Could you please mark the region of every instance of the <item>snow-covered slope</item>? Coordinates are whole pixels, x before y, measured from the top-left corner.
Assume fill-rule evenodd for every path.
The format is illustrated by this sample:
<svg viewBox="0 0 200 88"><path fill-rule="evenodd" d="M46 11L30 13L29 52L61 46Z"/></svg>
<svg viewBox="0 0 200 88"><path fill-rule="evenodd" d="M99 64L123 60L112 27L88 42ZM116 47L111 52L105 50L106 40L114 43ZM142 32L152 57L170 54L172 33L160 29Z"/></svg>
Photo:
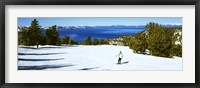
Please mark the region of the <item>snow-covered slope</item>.
<svg viewBox="0 0 200 88"><path fill-rule="evenodd" d="M75 45L71 46L42 46L38 49L27 47L19 47L18 50L18 69L20 70L24 69L25 70L73 70L182 70L182 58L177 57L174 59L167 58L161 57L157 57L148 55L144 55L133 53L131 49L128 48L130 47L124 46L104 45L91 46L83 45ZM127 61L130 63L123 64L119 64L121 65L116 64L118 60L117 55L120 52L118 51L122 51L124 57L121 62L125 62Z"/></svg>

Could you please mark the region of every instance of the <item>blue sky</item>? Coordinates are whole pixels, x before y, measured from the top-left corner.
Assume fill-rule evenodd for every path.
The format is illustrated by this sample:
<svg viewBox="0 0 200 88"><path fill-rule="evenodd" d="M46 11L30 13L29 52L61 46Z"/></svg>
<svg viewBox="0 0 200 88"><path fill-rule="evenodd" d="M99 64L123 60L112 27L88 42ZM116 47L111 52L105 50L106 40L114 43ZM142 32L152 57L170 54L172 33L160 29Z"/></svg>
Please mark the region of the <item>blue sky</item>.
<svg viewBox="0 0 200 88"><path fill-rule="evenodd" d="M155 22L161 24L182 24L182 18L180 17L136 17L122 18L104 17L99 18L97 17L91 17L87 18L85 17L81 17L61 18L55 18L51 17L47 18L48 17L40 18L20 18L22 17L18 18L18 27L23 26L30 26L31 22L33 19L37 19L38 20L40 25L43 27L55 25L60 26L76 26L81 25L85 26L96 25L144 25L148 23L149 22Z"/></svg>

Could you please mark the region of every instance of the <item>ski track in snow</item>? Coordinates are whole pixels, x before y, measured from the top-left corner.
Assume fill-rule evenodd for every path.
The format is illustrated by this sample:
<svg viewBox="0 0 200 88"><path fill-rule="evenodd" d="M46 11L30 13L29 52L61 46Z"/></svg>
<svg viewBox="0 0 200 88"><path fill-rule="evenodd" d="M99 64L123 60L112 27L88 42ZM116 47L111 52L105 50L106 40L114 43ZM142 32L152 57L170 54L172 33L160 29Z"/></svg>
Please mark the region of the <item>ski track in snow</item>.
<svg viewBox="0 0 200 88"><path fill-rule="evenodd" d="M90 46L84 45L62 46L56 46L47 45L43 46L40 46L40 48L36 49L32 47L21 47L23 46L18 47L18 69L21 70L141 70L139 71L146 70L153 70L157 71L164 70L164 71L169 70L182 70L182 58L178 57L174 59L153 56L149 55L145 55L133 53L133 52L129 47L125 46L103 45ZM117 62L118 60L117 55L121 50L123 54L123 57L122 62L126 62L128 61L129 63L122 64L118 65Z"/></svg>

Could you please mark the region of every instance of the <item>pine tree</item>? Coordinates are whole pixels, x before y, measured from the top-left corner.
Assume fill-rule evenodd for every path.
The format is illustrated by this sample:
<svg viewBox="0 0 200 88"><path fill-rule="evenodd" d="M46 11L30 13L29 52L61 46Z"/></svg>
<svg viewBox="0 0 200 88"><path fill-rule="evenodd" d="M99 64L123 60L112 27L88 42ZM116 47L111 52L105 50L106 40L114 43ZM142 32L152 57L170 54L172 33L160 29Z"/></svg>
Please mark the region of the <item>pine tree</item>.
<svg viewBox="0 0 200 88"><path fill-rule="evenodd" d="M102 38L99 42L100 45L105 44L105 42Z"/></svg>
<svg viewBox="0 0 200 88"><path fill-rule="evenodd" d="M29 32L28 28L22 27L20 28L18 29L20 29L19 36L19 42L18 40L19 44L20 44L28 46L30 45L29 42Z"/></svg>
<svg viewBox="0 0 200 88"><path fill-rule="evenodd" d="M86 45L91 45L92 44L91 37L89 35L86 40L85 40L83 44Z"/></svg>
<svg viewBox="0 0 200 88"><path fill-rule="evenodd" d="M31 26L29 28L29 44L32 45L37 45L37 49L38 47L38 45L41 44L42 40L42 38L41 27L36 19L35 19L31 22Z"/></svg>
<svg viewBox="0 0 200 88"><path fill-rule="evenodd" d="M93 42L93 45L98 45L99 44L99 40L95 38Z"/></svg>
<svg viewBox="0 0 200 88"><path fill-rule="evenodd" d="M61 45L60 35L59 34L56 29L58 27L55 25L53 26L52 27L52 32L53 38L52 36L53 40L52 38L53 42L52 44L55 45Z"/></svg>
<svg viewBox="0 0 200 88"><path fill-rule="evenodd" d="M151 54L157 56L167 57L171 57L170 52L171 47L172 49L172 39L174 32L173 30L167 29L160 25L156 23L150 23L146 26L148 29L148 35L147 39L148 49L149 49Z"/></svg>
<svg viewBox="0 0 200 88"><path fill-rule="evenodd" d="M68 44L72 45L75 44L79 44L77 42L72 39L69 39Z"/></svg>
<svg viewBox="0 0 200 88"><path fill-rule="evenodd" d="M48 28L48 30L47 28L45 32L46 44L51 45L61 45L60 35L59 34L56 30L56 25L55 25L51 27Z"/></svg>
<svg viewBox="0 0 200 88"><path fill-rule="evenodd" d="M68 36L64 36L63 40L63 44L69 44L70 37Z"/></svg>

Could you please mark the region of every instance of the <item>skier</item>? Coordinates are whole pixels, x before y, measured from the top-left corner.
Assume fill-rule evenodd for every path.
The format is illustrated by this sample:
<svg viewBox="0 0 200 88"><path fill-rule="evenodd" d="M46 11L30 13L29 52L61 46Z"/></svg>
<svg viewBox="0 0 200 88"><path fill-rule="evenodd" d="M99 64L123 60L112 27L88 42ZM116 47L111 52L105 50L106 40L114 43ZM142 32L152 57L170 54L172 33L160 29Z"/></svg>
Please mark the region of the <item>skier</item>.
<svg viewBox="0 0 200 88"><path fill-rule="evenodd" d="M122 61L123 55L121 51L120 52L118 55L119 60L118 58L118 64L121 64L121 59Z"/></svg>

